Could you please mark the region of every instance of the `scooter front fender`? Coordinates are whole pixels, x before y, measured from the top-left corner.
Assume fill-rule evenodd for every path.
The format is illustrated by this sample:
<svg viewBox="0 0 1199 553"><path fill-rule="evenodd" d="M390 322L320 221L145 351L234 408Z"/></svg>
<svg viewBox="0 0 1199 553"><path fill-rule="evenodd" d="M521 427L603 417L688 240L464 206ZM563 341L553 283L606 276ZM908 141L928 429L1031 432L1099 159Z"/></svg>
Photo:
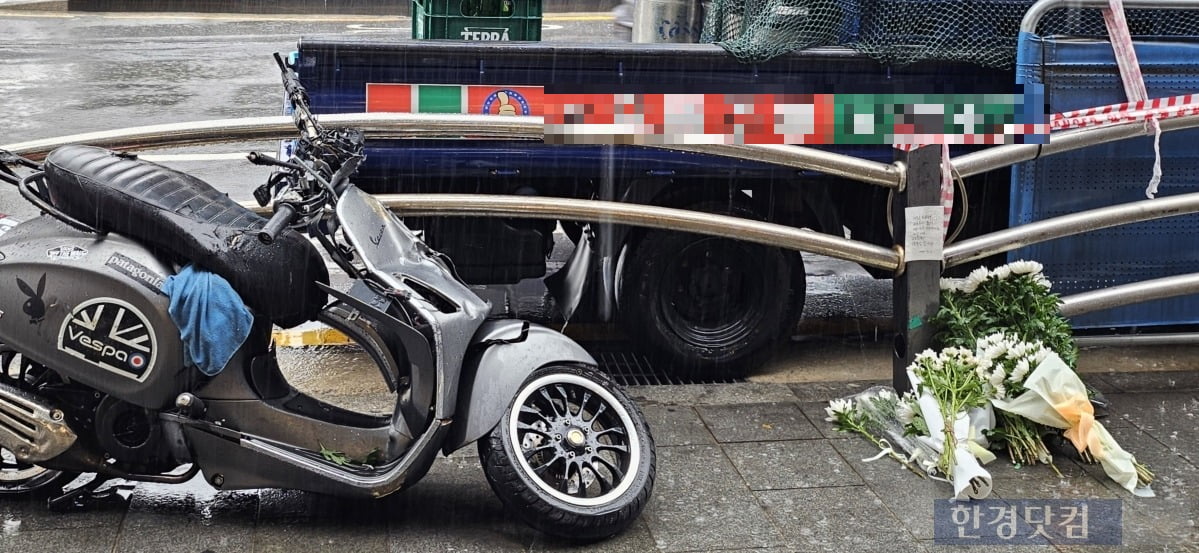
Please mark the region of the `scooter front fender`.
<svg viewBox="0 0 1199 553"><path fill-rule="evenodd" d="M448 436L442 447L443 453L448 454L487 435L499 422L521 386L532 372L542 367L553 364L575 364L595 366L596 362L593 357L574 341L560 333L545 327L519 320L504 319L485 322L476 334L471 347L479 349L468 356L461 375L457 410Z"/></svg>

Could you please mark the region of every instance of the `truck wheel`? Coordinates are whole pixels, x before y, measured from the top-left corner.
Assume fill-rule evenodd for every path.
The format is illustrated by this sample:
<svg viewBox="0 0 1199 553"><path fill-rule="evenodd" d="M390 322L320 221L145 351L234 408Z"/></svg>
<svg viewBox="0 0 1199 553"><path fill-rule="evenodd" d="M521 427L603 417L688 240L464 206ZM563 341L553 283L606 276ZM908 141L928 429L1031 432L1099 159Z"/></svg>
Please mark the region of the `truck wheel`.
<svg viewBox="0 0 1199 553"><path fill-rule="evenodd" d="M507 508L532 526L547 533L574 540L596 540L616 534L632 523L644 508L652 492L656 468L654 442L641 412L622 390L605 375L592 369L573 366L552 366L536 370L521 387L504 417L488 437L479 440L479 454L488 482Z"/></svg>
<svg viewBox="0 0 1199 553"><path fill-rule="evenodd" d="M617 298L620 319L626 331L645 349L660 358L675 375L699 379L727 379L740 377L768 360L779 338L790 334L802 311L805 297L805 276L802 258L796 253L748 242L681 232L651 230L629 246L621 265ZM720 202L702 202L687 209L722 213L745 218L757 218L749 208Z"/></svg>

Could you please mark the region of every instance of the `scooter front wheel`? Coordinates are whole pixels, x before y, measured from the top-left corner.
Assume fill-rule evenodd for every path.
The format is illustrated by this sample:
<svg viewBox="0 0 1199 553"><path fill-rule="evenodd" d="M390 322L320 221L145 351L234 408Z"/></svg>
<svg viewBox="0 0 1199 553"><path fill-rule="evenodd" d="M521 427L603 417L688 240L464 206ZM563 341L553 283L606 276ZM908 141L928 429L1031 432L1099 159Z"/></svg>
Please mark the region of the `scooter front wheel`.
<svg viewBox="0 0 1199 553"><path fill-rule="evenodd" d="M641 513L651 494L657 465L653 440L642 413L622 389L607 376L593 369L574 366L549 366L533 372L518 391L503 419L489 435L479 441L479 455L488 481L503 503L529 524L545 532L570 539L589 540L605 538L623 530Z"/></svg>

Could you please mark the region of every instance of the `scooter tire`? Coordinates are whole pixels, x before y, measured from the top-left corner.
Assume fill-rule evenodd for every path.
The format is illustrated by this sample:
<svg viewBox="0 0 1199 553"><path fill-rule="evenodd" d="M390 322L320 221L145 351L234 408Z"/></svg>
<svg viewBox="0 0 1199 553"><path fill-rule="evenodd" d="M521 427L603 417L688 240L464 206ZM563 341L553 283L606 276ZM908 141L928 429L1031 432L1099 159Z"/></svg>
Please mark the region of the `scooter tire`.
<svg viewBox="0 0 1199 553"><path fill-rule="evenodd" d="M595 541L624 531L639 515L650 498L656 473L656 457L652 435L641 411L616 383L595 369L566 365L545 367L532 373L512 400L504 417L488 436L478 441L480 459L488 481L505 506L527 523L545 533L575 541ZM584 469L591 471L589 481ZM597 400L606 406L601 410ZM532 463L540 463L534 471ZM576 487L572 494L571 481Z"/></svg>
<svg viewBox="0 0 1199 553"><path fill-rule="evenodd" d="M21 498L33 497L38 498L60 494L65 486L77 478L79 473L48 469L35 465L26 465L17 463L12 453L0 448L0 499Z"/></svg>

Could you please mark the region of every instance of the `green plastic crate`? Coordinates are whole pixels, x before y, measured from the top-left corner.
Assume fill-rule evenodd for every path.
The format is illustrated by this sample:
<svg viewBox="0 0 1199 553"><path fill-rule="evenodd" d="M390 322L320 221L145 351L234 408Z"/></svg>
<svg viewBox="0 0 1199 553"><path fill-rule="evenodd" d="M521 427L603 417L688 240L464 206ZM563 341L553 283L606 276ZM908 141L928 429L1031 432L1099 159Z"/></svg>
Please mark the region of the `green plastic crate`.
<svg viewBox="0 0 1199 553"><path fill-rule="evenodd" d="M541 37L542 0L412 0L413 25L412 38L417 39L452 39L474 41L539 41Z"/></svg>

